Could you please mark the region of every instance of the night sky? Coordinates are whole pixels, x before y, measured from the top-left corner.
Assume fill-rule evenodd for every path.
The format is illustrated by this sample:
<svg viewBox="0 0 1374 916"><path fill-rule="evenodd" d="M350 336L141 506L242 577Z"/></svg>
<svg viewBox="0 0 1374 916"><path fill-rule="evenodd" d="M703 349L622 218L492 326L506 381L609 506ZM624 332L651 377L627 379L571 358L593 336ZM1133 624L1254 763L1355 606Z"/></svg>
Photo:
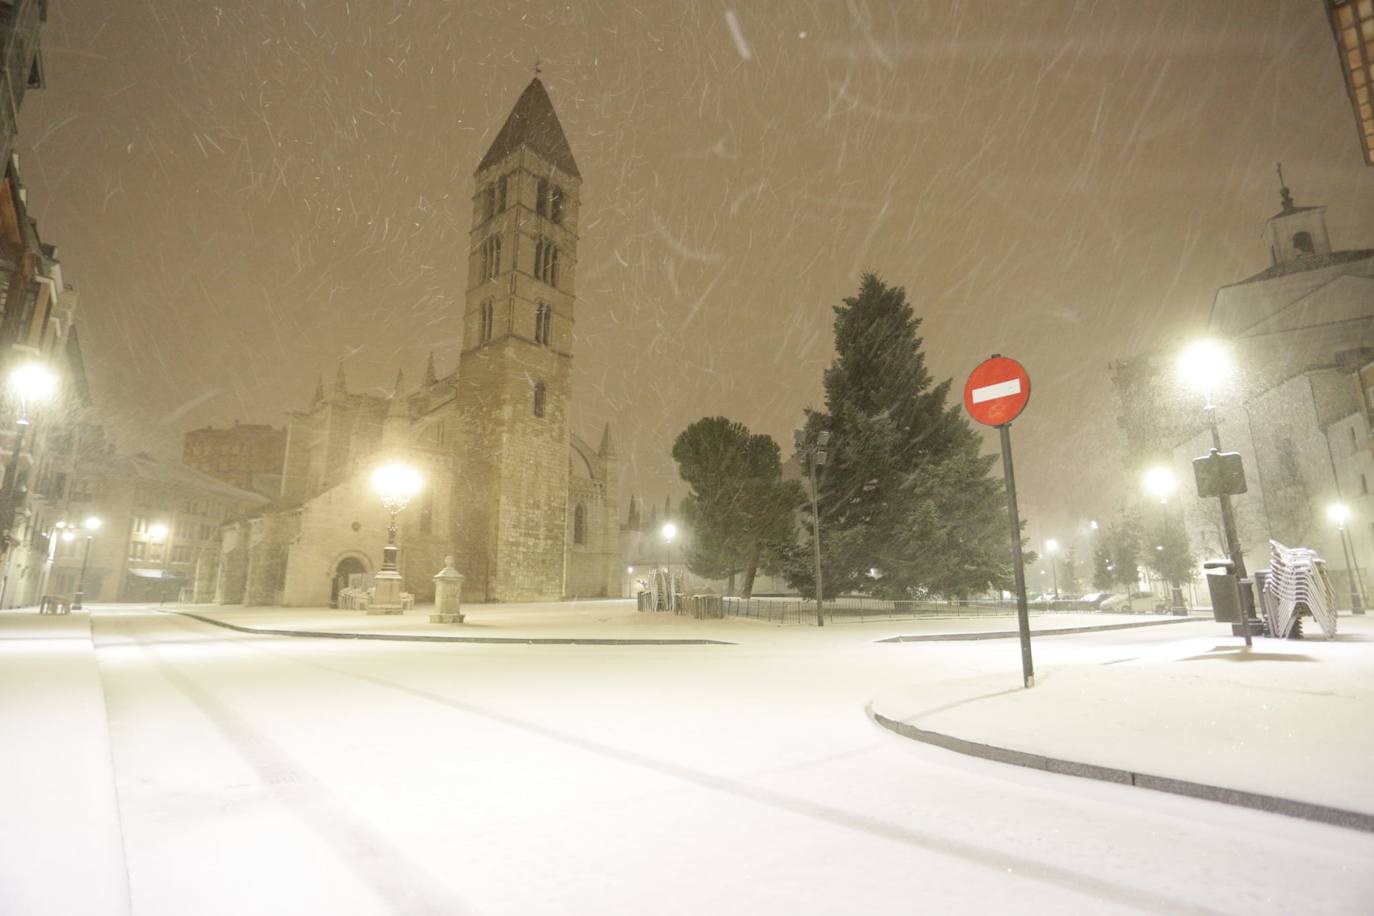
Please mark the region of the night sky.
<svg viewBox="0 0 1374 916"><path fill-rule="evenodd" d="M1274 164L1281 160L1298 205L1325 203L1336 248L1374 247L1374 172L1365 169L1321 0L1137 0L1122 2L664 3L513 4L470 0L53 0L43 41L48 87L25 98L19 145L31 209L80 291L79 323L97 404L121 446L177 455L186 428L239 421L281 424L342 361L352 389L389 392L398 367L415 383L432 349L443 373L457 363L474 167L530 77L536 56L584 177L575 351L574 429L594 443L610 419L625 462L622 498L682 493L668 452L675 434L699 416L722 413L789 443L804 407L821 402L821 371L831 358L831 309L869 269L906 289L921 317L934 372L957 381L994 350L1023 360L1036 391L1014 431L1023 506L1037 538L1111 511L1125 490L1107 363L1183 339L1202 326L1215 289L1269 266L1262 222L1280 206Z"/></svg>

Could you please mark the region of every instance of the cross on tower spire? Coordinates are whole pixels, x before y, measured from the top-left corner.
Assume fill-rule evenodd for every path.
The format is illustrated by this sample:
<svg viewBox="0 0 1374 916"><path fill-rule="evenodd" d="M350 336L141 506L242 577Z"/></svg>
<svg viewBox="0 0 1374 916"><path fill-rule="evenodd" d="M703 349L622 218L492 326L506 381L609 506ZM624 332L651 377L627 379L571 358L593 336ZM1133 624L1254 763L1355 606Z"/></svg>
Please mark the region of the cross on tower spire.
<svg viewBox="0 0 1374 916"><path fill-rule="evenodd" d="M536 55L533 67L533 74L535 78L538 78L542 72L541 67L541 61L540 56Z"/></svg>
<svg viewBox="0 0 1374 916"><path fill-rule="evenodd" d="M1281 163L1276 163L1276 170L1280 184L1280 190L1282 207L1284 212L1290 212L1294 210L1295 206L1290 189L1286 186L1283 175Z"/></svg>

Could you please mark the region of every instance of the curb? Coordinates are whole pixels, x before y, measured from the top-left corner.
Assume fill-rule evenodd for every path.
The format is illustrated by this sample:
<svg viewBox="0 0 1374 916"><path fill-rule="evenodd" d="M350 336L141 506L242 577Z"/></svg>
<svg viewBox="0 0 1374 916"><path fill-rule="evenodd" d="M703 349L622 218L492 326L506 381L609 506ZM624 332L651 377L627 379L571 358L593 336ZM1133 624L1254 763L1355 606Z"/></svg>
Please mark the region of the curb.
<svg viewBox="0 0 1374 916"><path fill-rule="evenodd" d="M882 715L869 704L865 711L876 724L903 737L966 755L1017 766L1159 791L1374 833L1374 814L1332 807L1291 799L1103 766L1060 759L967 740L917 727Z"/></svg>
<svg viewBox="0 0 1374 916"><path fill-rule="evenodd" d="M161 609L160 613L175 614L234 631L250 634L307 638L410 642L511 644L524 645L580 645L603 646L640 645L672 646L683 645L738 645L729 641L704 639L643 639L591 638L442 636L374 633L343 633L337 632L247 627L188 612Z"/></svg>
<svg viewBox="0 0 1374 916"><path fill-rule="evenodd" d="M1034 630L1030 632L1031 637L1066 635L1158 626L1183 623L1196 622L1193 618L1173 618L1165 620L1098 625L1081 627L1070 627ZM981 640L1019 637L1019 631L993 631L973 633L954 633L899 636L876 640L877 643L956 641Z"/></svg>

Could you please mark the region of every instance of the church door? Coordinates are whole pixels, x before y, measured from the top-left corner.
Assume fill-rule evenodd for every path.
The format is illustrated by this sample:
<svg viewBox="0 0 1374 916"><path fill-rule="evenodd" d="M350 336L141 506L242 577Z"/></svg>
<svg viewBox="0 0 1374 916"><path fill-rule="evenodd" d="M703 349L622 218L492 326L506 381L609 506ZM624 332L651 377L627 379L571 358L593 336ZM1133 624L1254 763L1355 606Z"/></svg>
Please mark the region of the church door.
<svg viewBox="0 0 1374 916"><path fill-rule="evenodd" d="M331 584L330 607L338 607L338 595L340 590L348 586L350 575L363 573L367 571L365 564L358 558L353 556L348 556L338 561Z"/></svg>

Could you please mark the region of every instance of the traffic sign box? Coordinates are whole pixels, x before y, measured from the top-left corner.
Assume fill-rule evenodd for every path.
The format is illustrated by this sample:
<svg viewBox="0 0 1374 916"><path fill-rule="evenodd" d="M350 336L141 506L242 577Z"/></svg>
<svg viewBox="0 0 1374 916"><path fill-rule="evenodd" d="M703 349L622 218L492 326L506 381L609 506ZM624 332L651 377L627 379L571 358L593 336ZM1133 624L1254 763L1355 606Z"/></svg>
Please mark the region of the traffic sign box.
<svg viewBox="0 0 1374 916"><path fill-rule="evenodd" d="M1213 498L1247 493L1247 487L1241 454L1235 452L1221 453L1214 449L1207 455L1193 460L1193 466L1198 498Z"/></svg>

